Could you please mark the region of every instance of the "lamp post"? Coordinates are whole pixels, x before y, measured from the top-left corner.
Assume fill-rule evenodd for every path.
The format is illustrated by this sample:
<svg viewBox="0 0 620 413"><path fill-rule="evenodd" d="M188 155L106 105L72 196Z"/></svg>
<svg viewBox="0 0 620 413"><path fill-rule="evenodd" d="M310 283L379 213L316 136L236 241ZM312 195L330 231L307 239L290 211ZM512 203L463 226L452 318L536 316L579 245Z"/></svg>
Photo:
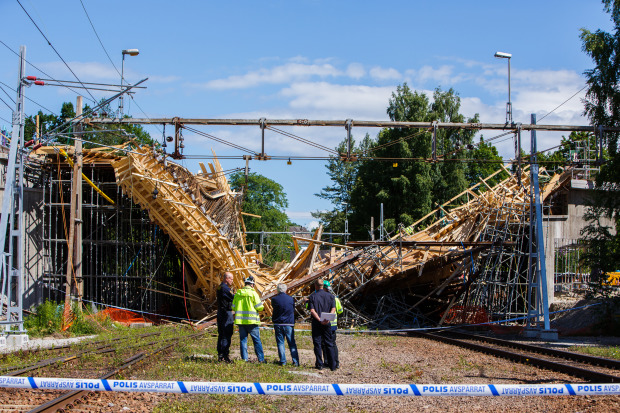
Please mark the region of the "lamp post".
<svg viewBox="0 0 620 413"><path fill-rule="evenodd" d="M508 63L508 100L506 108L506 124L512 124L512 107L511 103L510 70L510 60L512 55L508 53L497 51L493 57L507 59Z"/></svg>
<svg viewBox="0 0 620 413"><path fill-rule="evenodd" d="M136 56L140 53L138 49L125 49L123 50L122 51L122 60L121 81L121 92L124 82L124 65L125 55ZM122 94L119 99L119 118L123 118L123 100L124 96Z"/></svg>
<svg viewBox="0 0 620 413"><path fill-rule="evenodd" d="M345 208L345 212L344 233L344 244L345 242L345 245L348 240L348 203L346 202L342 202L342 206L343 204Z"/></svg>

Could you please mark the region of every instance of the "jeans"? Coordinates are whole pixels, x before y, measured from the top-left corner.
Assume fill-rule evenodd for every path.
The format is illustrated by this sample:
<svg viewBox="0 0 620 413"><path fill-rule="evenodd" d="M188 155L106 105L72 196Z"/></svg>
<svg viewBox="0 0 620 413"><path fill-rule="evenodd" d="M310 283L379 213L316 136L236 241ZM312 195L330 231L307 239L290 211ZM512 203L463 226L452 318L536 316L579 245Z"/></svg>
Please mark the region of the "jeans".
<svg viewBox="0 0 620 413"><path fill-rule="evenodd" d="M248 333L251 337L254 345L254 350L259 362L264 362L264 355L262 345L260 338L259 326L254 324L252 325L243 324L239 324L240 346L241 357L244 361L248 361L247 339Z"/></svg>
<svg viewBox="0 0 620 413"><path fill-rule="evenodd" d="M274 325L274 329L280 362L282 365L286 364L286 354L284 340L286 338L290 351L293 364L297 366L299 365L299 359L298 352L295 340L294 332L294 328L292 326L278 325Z"/></svg>

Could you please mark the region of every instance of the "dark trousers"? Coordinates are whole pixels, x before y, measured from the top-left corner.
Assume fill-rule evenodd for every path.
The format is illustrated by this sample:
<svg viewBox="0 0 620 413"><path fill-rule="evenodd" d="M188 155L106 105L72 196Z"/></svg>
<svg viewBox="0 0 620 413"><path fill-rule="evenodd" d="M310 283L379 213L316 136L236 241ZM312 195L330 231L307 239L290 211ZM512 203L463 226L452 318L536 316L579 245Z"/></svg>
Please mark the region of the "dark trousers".
<svg viewBox="0 0 620 413"><path fill-rule="evenodd" d="M334 347L333 345L334 351L334 357L336 368L339 368L339 359L338 354L337 337L336 333L337 329L337 326L333 325L331 327L333 335L333 339ZM322 348L324 357L326 358L326 347L324 343L323 342Z"/></svg>
<svg viewBox="0 0 620 413"><path fill-rule="evenodd" d="M332 370L336 368L336 359L334 351L335 347L331 325L324 325L314 321L312 323L312 335L315 357L315 367L320 368L328 365ZM326 359L322 359L324 355Z"/></svg>
<svg viewBox="0 0 620 413"><path fill-rule="evenodd" d="M218 314L217 318L218 334L217 348L218 356L218 360L228 359L230 350L231 340L234 330L234 320L232 311Z"/></svg>

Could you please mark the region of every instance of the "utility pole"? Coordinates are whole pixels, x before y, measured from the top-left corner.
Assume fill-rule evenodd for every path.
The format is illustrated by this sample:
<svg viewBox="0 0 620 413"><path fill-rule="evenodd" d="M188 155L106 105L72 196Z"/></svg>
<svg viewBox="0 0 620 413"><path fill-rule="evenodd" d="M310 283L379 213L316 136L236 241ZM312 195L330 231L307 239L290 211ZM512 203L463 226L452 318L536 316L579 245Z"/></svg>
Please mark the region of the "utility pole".
<svg viewBox="0 0 620 413"><path fill-rule="evenodd" d="M77 291L78 307L81 311L83 292L82 261L82 201L83 197L82 176L83 164L82 141L82 125L81 118L78 118L74 129L76 134L75 147L75 161L73 174L76 181L76 202L75 235L74 263L75 273L75 279L77 283ZM81 117L83 110L82 96L78 96L76 103L76 116Z"/></svg>
<svg viewBox="0 0 620 413"><path fill-rule="evenodd" d="M80 302L81 296L80 292L81 284L81 220L81 190L82 182L81 178L82 160L82 146L81 137L79 134L80 126L78 122L74 126L74 130L78 139L75 140L74 149L74 155L75 159L73 168L70 207L69 235L68 244L65 298L64 323L69 322L68 317L71 310L71 295L75 294ZM82 98L80 95L77 100L76 115L79 116L82 114Z"/></svg>
<svg viewBox="0 0 620 413"><path fill-rule="evenodd" d="M540 200L539 179L538 181L539 166L537 160L537 147L536 130L531 130L530 189L530 216L528 278L528 317L525 335L530 337L534 336L545 340L558 340L557 330L550 330L547 277L546 271L544 237L542 222L542 206ZM536 329L530 329L531 317L539 320L542 314L543 331L538 324ZM536 124L536 115L531 114L531 124Z"/></svg>
<svg viewBox="0 0 620 413"><path fill-rule="evenodd" d="M28 342L28 337L23 327L23 292L25 259L23 203L23 179L24 175L23 162L24 128L24 89L27 84L25 73L25 58L26 50L25 46L20 46L20 53L19 74L17 88L16 108L12 118L12 132L5 178L5 183L0 220L0 276L2 289L0 293L0 311L2 310L6 300L7 311L6 315L5 332L10 333L9 340L16 344ZM4 251L8 245L8 253ZM6 343L4 336L2 342Z"/></svg>

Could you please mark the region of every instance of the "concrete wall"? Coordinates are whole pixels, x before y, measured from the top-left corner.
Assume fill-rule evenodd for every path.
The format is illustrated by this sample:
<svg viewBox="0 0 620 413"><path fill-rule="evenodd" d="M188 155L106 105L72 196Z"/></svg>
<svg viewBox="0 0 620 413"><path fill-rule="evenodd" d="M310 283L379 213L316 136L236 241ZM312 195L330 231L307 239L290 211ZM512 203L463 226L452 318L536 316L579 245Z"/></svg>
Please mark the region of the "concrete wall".
<svg viewBox="0 0 620 413"><path fill-rule="evenodd" d="M554 299L554 289L555 239L572 239L574 240L582 238L581 230L587 226L588 222L584 220L584 215L588 207L592 200L594 185L592 181L578 180L572 180L567 196L567 215L547 215L543 216L543 228L545 244L545 266L547 274L548 298L551 304ZM608 219L601 219L602 224L615 228L612 220Z"/></svg>

